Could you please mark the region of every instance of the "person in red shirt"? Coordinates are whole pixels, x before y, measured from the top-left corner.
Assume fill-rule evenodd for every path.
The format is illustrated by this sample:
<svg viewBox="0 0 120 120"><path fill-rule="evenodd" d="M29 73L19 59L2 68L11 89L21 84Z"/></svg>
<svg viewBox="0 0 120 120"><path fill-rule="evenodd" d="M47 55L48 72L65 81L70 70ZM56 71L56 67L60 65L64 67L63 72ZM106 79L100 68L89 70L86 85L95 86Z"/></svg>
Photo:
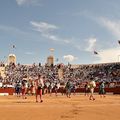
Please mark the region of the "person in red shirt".
<svg viewBox="0 0 120 120"><path fill-rule="evenodd" d="M38 102L38 94L39 96L40 102L43 102L42 97L42 88L44 87L43 78L41 75L38 75L38 79L36 81L36 102Z"/></svg>

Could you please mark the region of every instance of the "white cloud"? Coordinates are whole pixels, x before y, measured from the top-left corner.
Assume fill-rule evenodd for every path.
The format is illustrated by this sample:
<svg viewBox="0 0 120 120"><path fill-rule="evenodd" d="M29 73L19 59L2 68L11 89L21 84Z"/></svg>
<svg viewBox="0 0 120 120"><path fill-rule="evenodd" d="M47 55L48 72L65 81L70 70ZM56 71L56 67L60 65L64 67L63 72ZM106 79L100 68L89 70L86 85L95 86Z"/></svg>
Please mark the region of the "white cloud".
<svg viewBox="0 0 120 120"><path fill-rule="evenodd" d="M42 36L51 40L60 42L68 44L72 43L71 42L69 39L65 39L57 36L57 35L52 34L53 31L58 29L59 27L55 25L44 22L39 22L31 21L30 23L34 28L34 30L40 32Z"/></svg>
<svg viewBox="0 0 120 120"><path fill-rule="evenodd" d="M53 34L54 31L58 29L59 29L59 27L55 25L44 22L39 22L31 21L30 24L32 25L33 29L34 30L40 32L41 36L42 36L50 40L55 41L56 41L61 44L65 44L72 45L75 49L76 47L76 49L80 50L80 44L79 46L78 44L76 41L75 43L73 37L72 39L66 38L62 38L58 36L55 34ZM79 49L78 49L78 45L79 47Z"/></svg>
<svg viewBox="0 0 120 120"><path fill-rule="evenodd" d="M78 14L78 15L82 15L88 18L94 22L96 22L102 26L103 26L108 30L118 39L120 38L120 20L111 20L106 17L99 17L94 15L88 11L84 10L86 11L83 11L79 13Z"/></svg>
<svg viewBox="0 0 120 120"><path fill-rule="evenodd" d="M17 4L20 5L24 4L26 1L27 0L16 0Z"/></svg>
<svg viewBox="0 0 120 120"><path fill-rule="evenodd" d="M42 0L16 0L17 4L20 6L25 4L28 5L32 5L30 4L35 5L41 5L40 1Z"/></svg>
<svg viewBox="0 0 120 120"><path fill-rule="evenodd" d="M48 33L44 34L46 33L42 34L42 36L51 40L55 41L59 41L59 38L57 36L49 34L50 33L46 34Z"/></svg>
<svg viewBox="0 0 120 120"><path fill-rule="evenodd" d="M77 57L75 57L72 55L66 55L62 57L66 60L66 61L71 62L77 59Z"/></svg>
<svg viewBox="0 0 120 120"><path fill-rule="evenodd" d="M113 21L103 17L102 16L99 20L100 24L107 28L118 40L120 37L120 21Z"/></svg>
<svg viewBox="0 0 120 120"><path fill-rule="evenodd" d="M56 29L58 29L58 27L52 24L49 24L45 22L37 22L31 21L30 23L35 29L35 30L43 33L47 33Z"/></svg>
<svg viewBox="0 0 120 120"><path fill-rule="evenodd" d="M99 60L94 62L95 63L105 63L114 62L118 62L119 61L120 63L120 48L119 47L117 48L107 49L101 50L97 56L95 56L99 58Z"/></svg>
<svg viewBox="0 0 120 120"><path fill-rule="evenodd" d="M93 51L94 51L96 44L97 41L96 38L89 38L88 41L88 45L86 49L85 47L85 50L90 52Z"/></svg>
<svg viewBox="0 0 120 120"><path fill-rule="evenodd" d="M51 40L55 41L59 41L60 39L55 35L51 34L51 32L59 28L55 25L46 23L47 22L37 22L31 21L30 23L34 28L34 30L40 32L42 36Z"/></svg>

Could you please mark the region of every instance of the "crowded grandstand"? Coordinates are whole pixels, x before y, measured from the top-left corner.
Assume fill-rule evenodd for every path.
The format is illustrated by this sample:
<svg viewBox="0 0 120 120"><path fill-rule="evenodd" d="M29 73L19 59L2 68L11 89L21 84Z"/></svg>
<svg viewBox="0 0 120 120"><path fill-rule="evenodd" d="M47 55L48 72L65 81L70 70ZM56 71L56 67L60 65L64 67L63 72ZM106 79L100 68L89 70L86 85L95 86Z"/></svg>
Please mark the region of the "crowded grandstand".
<svg viewBox="0 0 120 120"><path fill-rule="evenodd" d="M112 86L110 83L116 83L118 84L114 84L114 87L117 86L120 81L120 62L115 62L117 63L111 63L95 64L81 65L77 65L67 64L69 65L60 64L48 66L46 65L41 65L41 63L37 64L33 63L32 65L23 65L19 63L15 65L14 63L10 63L9 65L6 65L3 63L0 64L0 67L4 67L5 68L4 75L5 73L5 77L2 77L2 75L0 75L0 79L1 87L16 87L14 86L18 83L22 83L23 80L26 80L29 88L32 84L33 83L31 82L36 80L38 75L40 74L40 75L44 76L44 83L46 87L49 87L49 85L55 86L55 84L58 84L59 87L66 84L68 80L70 80L73 86L77 87L75 88L82 87L83 83L84 83L90 80L90 78L92 78L94 79L96 83L100 83L101 81L105 81L107 87L108 84ZM59 73L60 69L62 72L62 74Z"/></svg>

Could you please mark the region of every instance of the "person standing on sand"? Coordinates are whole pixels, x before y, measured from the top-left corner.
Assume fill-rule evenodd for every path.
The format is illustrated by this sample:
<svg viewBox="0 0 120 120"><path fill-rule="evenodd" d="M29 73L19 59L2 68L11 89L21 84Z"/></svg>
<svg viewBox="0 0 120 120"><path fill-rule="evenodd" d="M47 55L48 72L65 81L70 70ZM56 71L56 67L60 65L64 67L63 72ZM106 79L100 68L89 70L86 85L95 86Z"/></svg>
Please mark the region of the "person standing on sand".
<svg viewBox="0 0 120 120"><path fill-rule="evenodd" d="M35 95L35 81L33 79L31 82L31 94L34 95Z"/></svg>
<svg viewBox="0 0 120 120"><path fill-rule="evenodd" d="M105 83L106 82L102 81L99 86L99 91L100 97L105 97Z"/></svg>
<svg viewBox="0 0 120 120"><path fill-rule="evenodd" d="M28 89L27 85L27 81L26 80L22 80L22 97L23 99L27 99L26 92L27 94L27 87Z"/></svg>
<svg viewBox="0 0 120 120"><path fill-rule="evenodd" d="M22 97L23 99L27 99L26 95L27 91L27 81L26 80L22 80Z"/></svg>
<svg viewBox="0 0 120 120"><path fill-rule="evenodd" d="M19 96L20 98L21 89L21 85L19 80L17 83L16 81L15 88L15 92L18 98Z"/></svg>
<svg viewBox="0 0 120 120"><path fill-rule="evenodd" d="M90 89L89 91L89 89L90 87L88 82L86 82L84 87L85 91L85 96L89 96Z"/></svg>
<svg viewBox="0 0 120 120"><path fill-rule="evenodd" d="M38 79L36 81L36 102L38 102L38 94L40 98L40 102L43 102L42 97L42 88L44 87L43 78L41 75L38 75Z"/></svg>
<svg viewBox="0 0 120 120"><path fill-rule="evenodd" d="M90 93L89 100L95 100L93 93L94 95L94 89L96 86L96 84L94 80L92 79L94 78L90 78L89 87L90 85Z"/></svg>
<svg viewBox="0 0 120 120"><path fill-rule="evenodd" d="M66 94L69 99L71 95L71 91L72 87L70 79L69 79L66 84L65 88L66 90Z"/></svg>
<svg viewBox="0 0 120 120"><path fill-rule="evenodd" d="M57 94L60 87L60 83L56 83L55 86L55 96L58 96L58 94Z"/></svg>

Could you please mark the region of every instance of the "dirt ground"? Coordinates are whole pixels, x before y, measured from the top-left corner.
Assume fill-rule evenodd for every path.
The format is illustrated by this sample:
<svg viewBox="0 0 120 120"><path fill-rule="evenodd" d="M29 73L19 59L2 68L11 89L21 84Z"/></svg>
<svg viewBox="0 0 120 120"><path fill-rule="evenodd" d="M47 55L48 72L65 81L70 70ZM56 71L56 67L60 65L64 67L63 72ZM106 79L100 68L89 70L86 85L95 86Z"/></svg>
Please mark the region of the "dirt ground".
<svg viewBox="0 0 120 120"><path fill-rule="evenodd" d="M71 96L71 98L67 98L66 96L58 95L57 97L54 95L50 96L48 95L44 95L43 98L44 102L42 103L36 103L35 101L35 97L33 96L28 96L28 99L23 100L22 98L18 98L15 96L0 96L0 120L120 120L120 95L107 95L106 98L100 98L100 96L95 94L96 100L94 101L89 100L87 96L81 95Z"/></svg>

